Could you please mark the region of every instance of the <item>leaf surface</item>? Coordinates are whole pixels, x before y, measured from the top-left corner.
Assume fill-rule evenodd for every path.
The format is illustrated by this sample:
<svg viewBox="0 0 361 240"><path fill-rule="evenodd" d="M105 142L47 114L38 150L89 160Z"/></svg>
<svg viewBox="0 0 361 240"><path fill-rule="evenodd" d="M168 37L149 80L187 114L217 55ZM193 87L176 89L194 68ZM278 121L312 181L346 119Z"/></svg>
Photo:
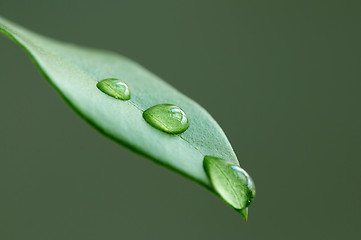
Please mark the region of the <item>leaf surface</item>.
<svg viewBox="0 0 361 240"><path fill-rule="evenodd" d="M29 31L20 26L0 17L0 31L8 36L26 50L42 73L74 110L84 119L108 137L145 156L194 180L217 194L203 167L204 156L212 156L225 159L239 165L237 158L223 131L207 111L191 99L184 95L152 73L135 62L116 53L82 47L56 41ZM173 104L184 110L189 120L189 127L183 134L168 134L153 127L144 120L142 115L144 111L158 104ZM97 83L104 79L119 79L128 85L131 92L131 100L125 101L114 98L104 93L97 88Z"/></svg>

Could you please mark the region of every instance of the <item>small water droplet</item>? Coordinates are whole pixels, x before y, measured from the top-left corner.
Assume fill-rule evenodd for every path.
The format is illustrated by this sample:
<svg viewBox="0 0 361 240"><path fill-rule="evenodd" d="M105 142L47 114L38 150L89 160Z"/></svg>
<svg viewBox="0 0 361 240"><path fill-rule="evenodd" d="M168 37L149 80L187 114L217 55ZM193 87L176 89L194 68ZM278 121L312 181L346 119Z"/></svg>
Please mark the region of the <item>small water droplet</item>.
<svg viewBox="0 0 361 240"><path fill-rule="evenodd" d="M250 205L255 195L255 185L252 179L246 171L239 166L232 162L219 158L209 156L205 156L203 164L206 172L211 181L213 186L223 199L236 209L243 209Z"/></svg>
<svg viewBox="0 0 361 240"><path fill-rule="evenodd" d="M188 129L189 125L189 121L186 114L182 109L177 106L170 104L160 104L152 107L143 112L143 118L152 126L160 130L168 133L177 134L182 133Z"/></svg>
<svg viewBox="0 0 361 240"><path fill-rule="evenodd" d="M105 79L97 83L97 88L108 95L121 100L129 100L130 98L130 90L127 84L119 79L109 78L110 79Z"/></svg>

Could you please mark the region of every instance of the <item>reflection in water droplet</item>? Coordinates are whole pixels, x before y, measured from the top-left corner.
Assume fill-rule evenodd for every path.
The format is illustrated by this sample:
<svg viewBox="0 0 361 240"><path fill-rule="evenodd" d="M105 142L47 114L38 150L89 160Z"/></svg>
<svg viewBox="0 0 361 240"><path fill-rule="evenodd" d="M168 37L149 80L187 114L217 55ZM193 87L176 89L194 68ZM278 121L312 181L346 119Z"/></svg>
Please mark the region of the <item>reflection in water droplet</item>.
<svg viewBox="0 0 361 240"><path fill-rule="evenodd" d="M246 171L234 163L223 159L209 156L205 156L203 164L206 172L211 181L214 188L220 195L223 199L236 209L243 209L250 205L255 195L255 185L252 179Z"/></svg>
<svg viewBox="0 0 361 240"><path fill-rule="evenodd" d="M160 104L152 107L143 112L143 118L152 126L160 130L168 133L177 134L181 133L187 130L189 126L189 122L187 116L184 111L180 108L174 105L168 104Z"/></svg>
<svg viewBox="0 0 361 240"><path fill-rule="evenodd" d="M127 84L122 81L118 79L115 79L111 78L109 79L105 79L97 83L97 88L108 95L121 100L129 100L130 98L130 90Z"/></svg>

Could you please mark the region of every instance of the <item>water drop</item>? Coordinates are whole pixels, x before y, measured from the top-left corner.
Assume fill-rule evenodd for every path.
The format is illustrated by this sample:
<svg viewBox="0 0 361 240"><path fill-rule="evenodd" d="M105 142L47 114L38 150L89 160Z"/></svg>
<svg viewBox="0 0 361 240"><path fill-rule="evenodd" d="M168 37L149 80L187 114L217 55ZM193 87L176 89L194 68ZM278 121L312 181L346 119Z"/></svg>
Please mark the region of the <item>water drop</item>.
<svg viewBox="0 0 361 240"><path fill-rule="evenodd" d="M97 88L108 95L121 100L129 100L130 98L130 90L127 84L122 81L118 79L108 78L110 79L105 79L97 83Z"/></svg>
<svg viewBox="0 0 361 240"><path fill-rule="evenodd" d="M251 203L254 198L255 194L255 185L252 179L244 169L232 162L219 158L209 156L205 156L203 164L205 170L207 174L210 179L213 186L223 199L236 209L245 209Z"/></svg>
<svg viewBox="0 0 361 240"><path fill-rule="evenodd" d="M189 126L189 121L186 114L182 109L177 106L170 104L160 104L152 107L143 112L143 118L152 126L160 130L168 133L177 134L181 133L187 130Z"/></svg>

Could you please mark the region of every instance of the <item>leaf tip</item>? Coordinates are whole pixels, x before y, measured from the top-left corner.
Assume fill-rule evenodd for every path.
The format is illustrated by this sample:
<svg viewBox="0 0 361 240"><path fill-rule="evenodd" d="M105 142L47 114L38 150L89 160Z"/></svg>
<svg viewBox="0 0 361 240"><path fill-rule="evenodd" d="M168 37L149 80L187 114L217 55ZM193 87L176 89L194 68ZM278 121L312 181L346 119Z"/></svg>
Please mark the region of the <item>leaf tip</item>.
<svg viewBox="0 0 361 240"><path fill-rule="evenodd" d="M243 208L245 209L236 209L236 210L243 218L246 223L248 219L248 208Z"/></svg>

